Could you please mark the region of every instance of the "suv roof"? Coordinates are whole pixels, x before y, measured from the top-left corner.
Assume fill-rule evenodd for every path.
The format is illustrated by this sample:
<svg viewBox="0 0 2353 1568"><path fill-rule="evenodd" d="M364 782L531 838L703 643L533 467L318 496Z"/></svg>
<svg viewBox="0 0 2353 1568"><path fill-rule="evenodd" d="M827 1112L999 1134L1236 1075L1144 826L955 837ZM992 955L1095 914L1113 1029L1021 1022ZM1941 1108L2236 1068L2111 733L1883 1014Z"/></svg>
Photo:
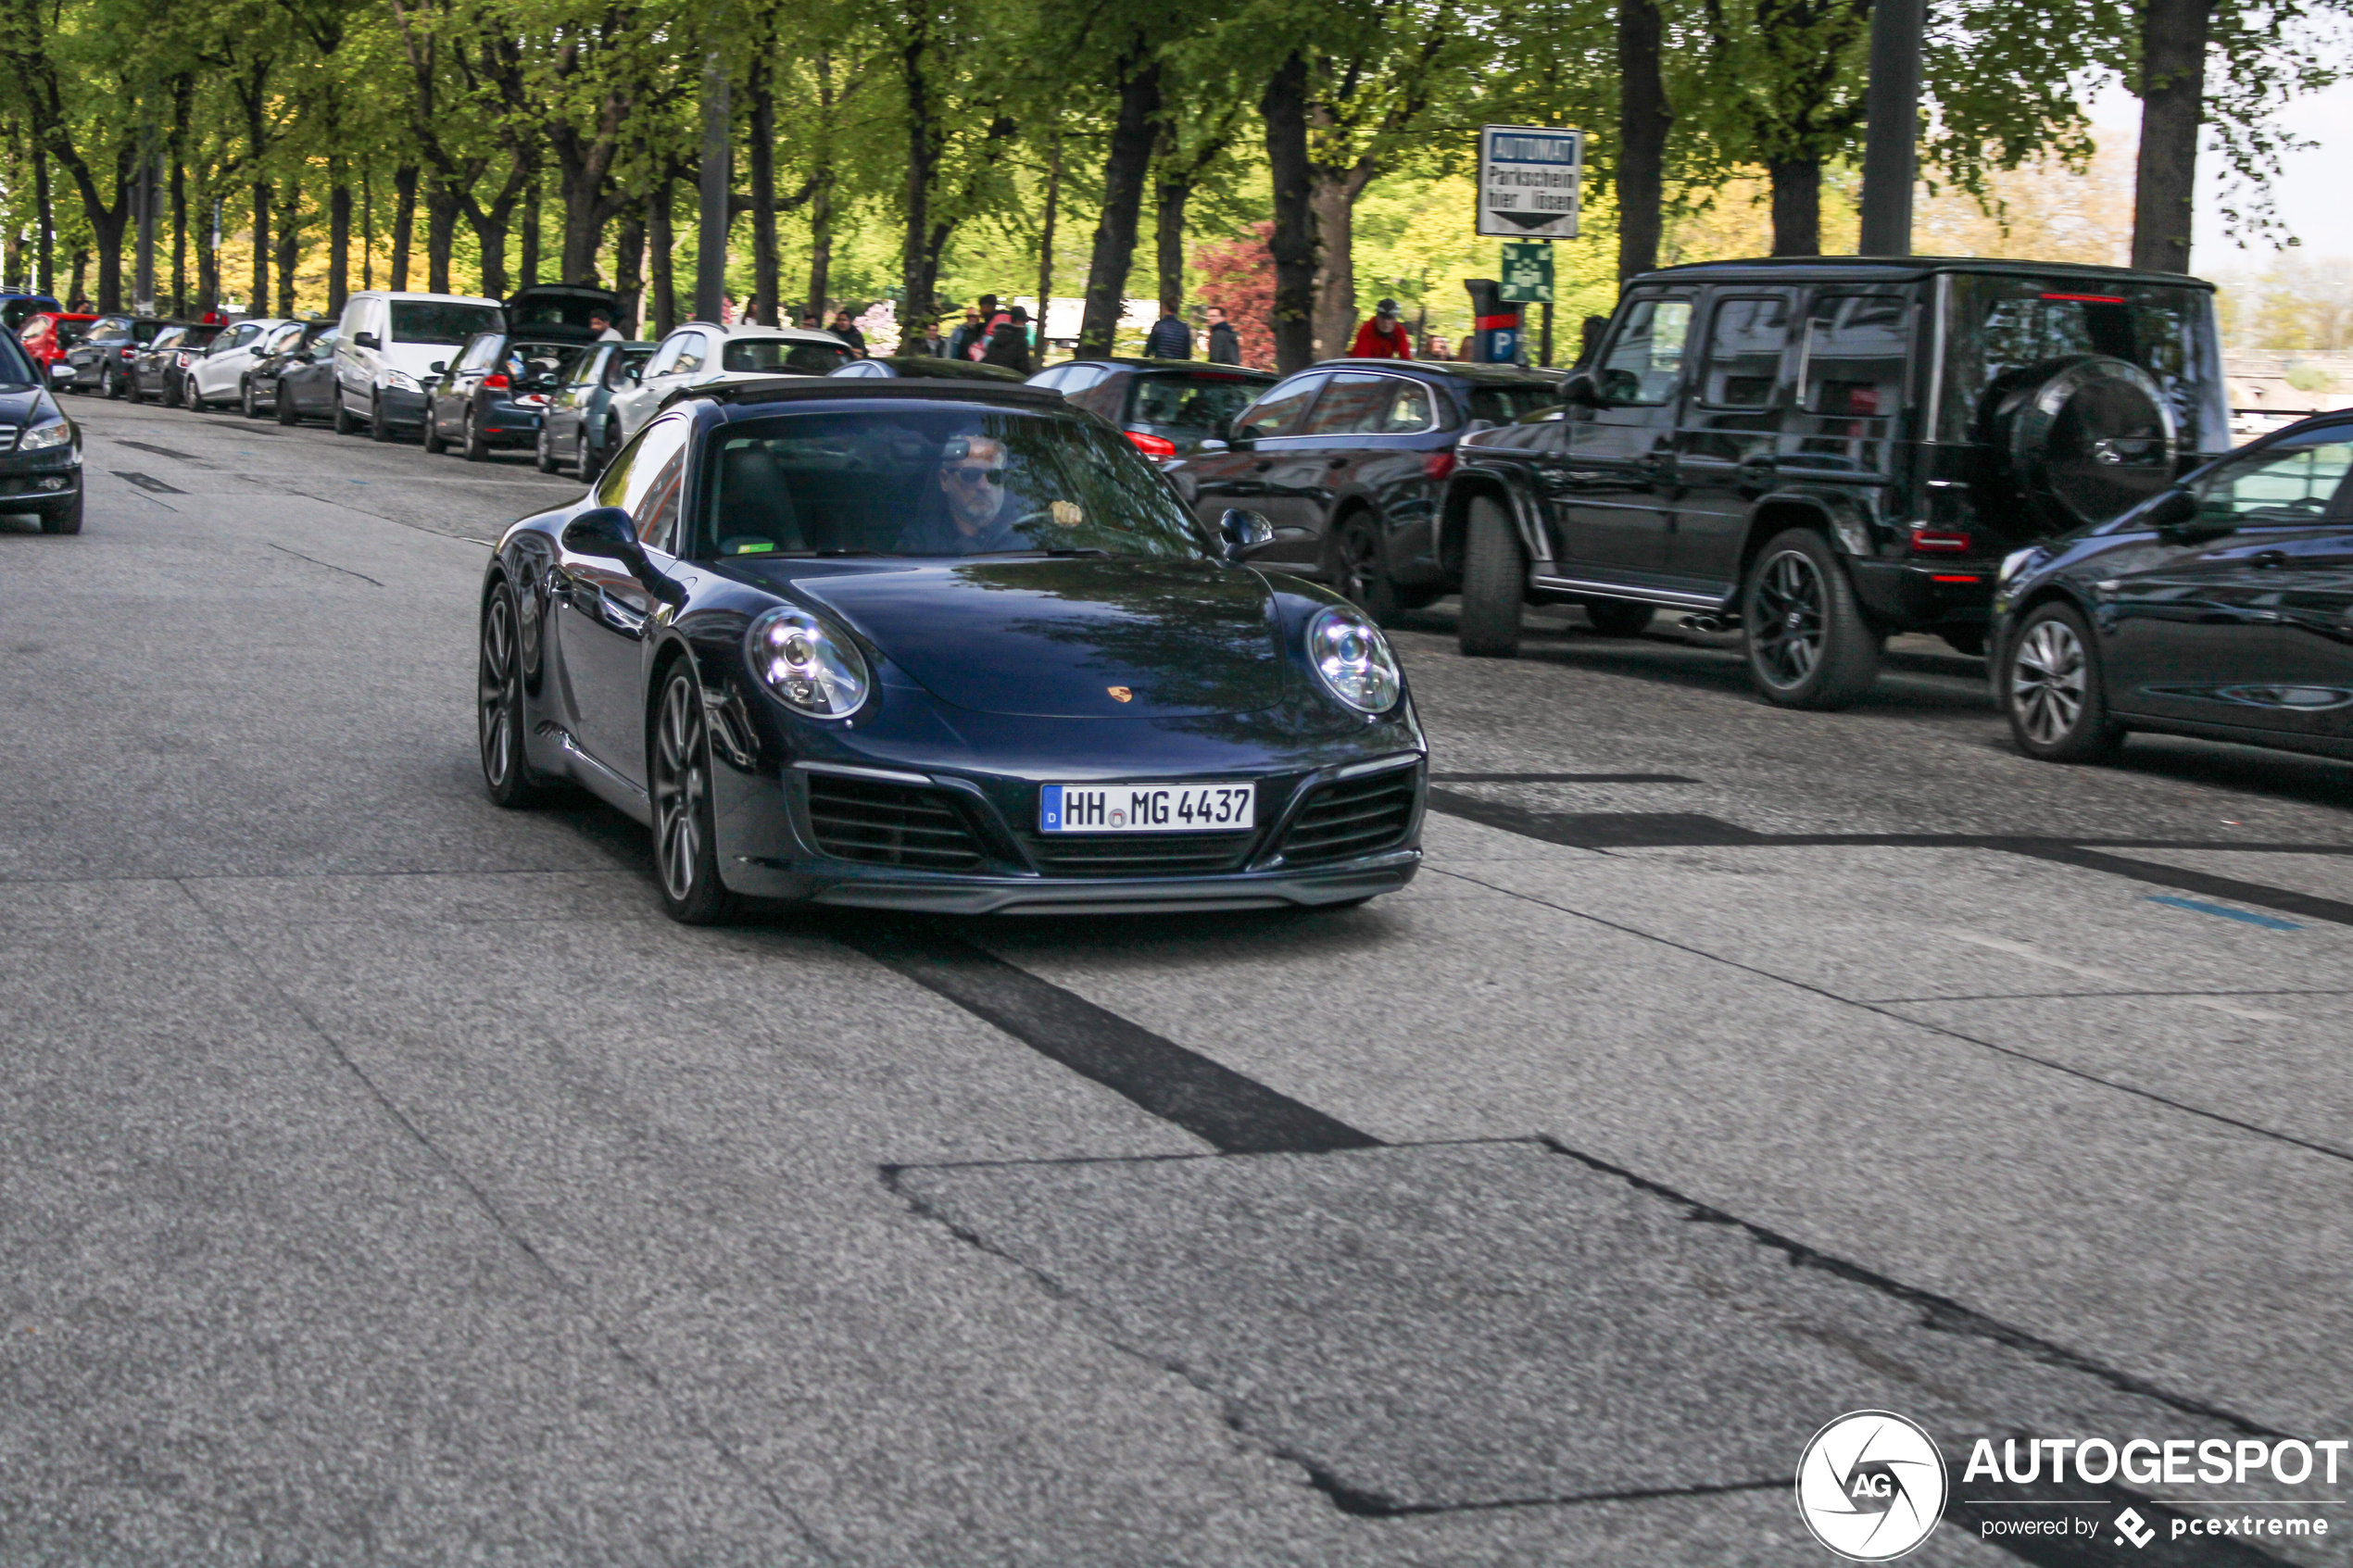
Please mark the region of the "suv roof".
<svg viewBox="0 0 2353 1568"><path fill-rule="evenodd" d="M1761 257L1692 263L1657 270L1629 281L1629 285L1657 280L1687 282L1775 279L1787 282L1792 272L1834 281L1910 281L1949 271L2032 277L2075 277L2111 283L2131 282L2213 290L2214 284L2188 275L2094 264L1957 257L1886 257L1812 256Z"/></svg>

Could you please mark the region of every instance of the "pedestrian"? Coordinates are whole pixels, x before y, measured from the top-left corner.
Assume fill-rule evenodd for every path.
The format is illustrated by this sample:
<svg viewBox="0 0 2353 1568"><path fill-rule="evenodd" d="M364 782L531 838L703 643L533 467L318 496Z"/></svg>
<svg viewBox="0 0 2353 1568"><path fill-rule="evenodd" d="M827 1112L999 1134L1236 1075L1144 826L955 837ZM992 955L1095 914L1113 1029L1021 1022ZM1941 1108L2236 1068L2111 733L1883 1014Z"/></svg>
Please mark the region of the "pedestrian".
<svg viewBox="0 0 2353 1568"><path fill-rule="evenodd" d="M837 309L829 332L849 345L856 357L862 358L867 357L865 339L847 308Z"/></svg>
<svg viewBox="0 0 2353 1568"><path fill-rule="evenodd" d="M977 327L963 351L963 358L976 362L982 359L989 338L1005 315L998 309L998 296L988 293L980 296L976 303Z"/></svg>
<svg viewBox="0 0 2353 1568"><path fill-rule="evenodd" d="M1410 335L1399 318L1399 306L1393 298L1384 298L1378 302L1376 315L1360 326L1351 350L1351 357L1361 358L1391 358L1408 360L1413 358Z"/></svg>
<svg viewBox="0 0 2353 1568"><path fill-rule="evenodd" d="M901 349L902 354L923 357L948 358L950 352L948 342L939 335L937 320L932 320L917 323L915 332Z"/></svg>
<svg viewBox="0 0 2353 1568"><path fill-rule="evenodd" d="M1030 346L1027 313L1024 307L1015 305L990 332L980 362L996 365L1017 371L1025 376L1035 373Z"/></svg>
<svg viewBox="0 0 2353 1568"><path fill-rule="evenodd" d="M816 310L803 310L800 316L799 325L805 330L822 330L820 317Z"/></svg>
<svg viewBox="0 0 2353 1568"><path fill-rule="evenodd" d="M1442 334L1432 332L1427 339L1425 348L1425 358L1434 360L1444 360L1450 358L1450 344Z"/></svg>
<svg viewBox="0 0 2353 1568"><path fill-rule="evenodd" d="M971 348L983 333L984 328L978 310L974 306L963 308L962 321L950 335L947 357L959 359L967 358Z"/></svg>
<svg viewBox="0 0 2353 1568"><path fill-rule="evenodd" d="M1238 332L1223 308L1213 305L1207 307L1207 360L1212 363L1239 366L1241 362Z"/></svg>
<svg viewBox="0 0 2353 1568"><path fill-rule="evenodd" d="M1192 332L1179 315L1177 305L1164 302L1163 314L1148 333L1143 347L1143 356L1148 358L1189 360L1192 358Z"/></svg>
<svg viewBox="0 0 2353 1568"><path fill-rule="evenodd" d="M614 329L610 317L601 308L590 310L588 321L593 335L592 342L614 342L624 341L622 334Z"/></svg>

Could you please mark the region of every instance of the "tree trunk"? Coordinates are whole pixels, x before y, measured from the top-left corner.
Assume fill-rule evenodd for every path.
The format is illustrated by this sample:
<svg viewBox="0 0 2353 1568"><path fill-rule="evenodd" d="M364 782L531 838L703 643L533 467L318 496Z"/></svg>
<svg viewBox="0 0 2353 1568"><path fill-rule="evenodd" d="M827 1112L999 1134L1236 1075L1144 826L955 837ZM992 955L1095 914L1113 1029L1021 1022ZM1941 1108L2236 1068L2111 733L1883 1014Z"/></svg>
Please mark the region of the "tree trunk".
<svg viewBox="0 0 2353 1568"><path fill-rule="evenodd" d="M1191 186L1189 181L1163 179L1155 186L1156 211L1155 242L1158 303L1163 315L1181 315L1184 300L1184 224Z"/></svg>
<svg viewBox="0 0 2353 1568"><path fill-rule="evenodd" d="M75 249L71 257L71 293L67 302L69 304L87 297L87 273L91 254L87 247Z"/></svg>
<svg viewBox="0 0 2353 1568"><path fill-rule="evenodd" d="M258 176L252 182L252 246L253 274L249 310L255 316L267 315L270 294L270 278L271 184L266 176Z"/></svg>
<svg viewBox="0 0 2353 1568"><path fill-rule="evenodd" d="M1105 358L1113 352L1114 336L1123 310L1126 285L1133 261L1141 204L1158 129L1156 119L1161 106L1160 64L1139 36L1121 61L1116 75L1119 91L1119 108L1104 166L1102 211L1096 230L1076 352L1078 358Z"/></svg>
<svg viewBox="0 0 2353 1568"><path fill-rule="evenodd" d="M187 246L187 194L184 164L175 150L171 162L170 179L170 197L173 235L170 266L170 289L174 314L184 313L188 303L186 270Z"/></svg>
<svg viewBox="0 0 2353 1568"><path fill-rule="evenodd" d="M214 233L217 229L220 198L215 196L211 214L200 214L200 220L207 217L211 219L199 237L196 248L197 261L197 293L195 312L200 316L217 307L221 283L219 264L219 254L214 243Z"/></svg>
<svg viewBox="0 0 2353 1568"><path fill-rule="evenodd" d="M1273 191L1274 229L1267 246L1277 272L1271 322L1279 373L1288 374L1309 366L1315 360L1314 317L1317 249L1316 217L1311 202L1311 174L1306 126L1307 62L1294 51L1274 70L1261 101Z"/></svg>
<svg viewBox="0 0 2353 1568"><path fill-rule="evenodd" d="M942 133L937 122L927 69L929 42L928 13L912 10L900 56L907 119L907 163L903 199L902 282L901 310L910 314L928 314L936 306L925 275L926 245L930 228L930 195L939 157ZM811 308L823 312L825 300L812 290Z"/></svg>
<svg viewBox="0 0 2353 1568"><path fill-rule="evenodd" d="M331 154L329 160L331 185L327 313L339 316L349 293L348 251L351 238L352 195L348 182L348 163L340 154Z"/></svg>
<svg viewBox="0 0 2353 1568"><path fill-rule="evenodd" d="M504 300L510 292L506 262L506 248L510 226L503 213L494 208L475 216L472 224L477 238L480 270L480 294L490 298Z"/></svg>
<svg viewBox="0 0 2353 1568"><path fill-rule="evenodd" d="M755 64L752 79L749 156L754 257L754 280L750 319L764 326L778 326L780 278L776 210L774 141L774 95L769 57L763 54Z"/></svg>
<svg viewBox="0 0 2353 1568"><path fill-rule="evenodd" d="M560 187L564 212L560 282L594 287L599 282L598 259L604 229L610 213L603 200L606 173L610 166L610 156L593 159L560 158Z"/></svg>
<svg viewBox="0 0 2353 1568"><path fill-rule="evenodd" d="M1666 145L1672 117L1662 75L1663 22L1655 0L1618 0L1617 45L1620 77L1619 145L1615 184L1619 229L1617 270L1620 282L1658 267L1663 227L1663 179Z"/></svg>
<svg viewBox="0 0 2353 1568"><path fill-rule="evenodd" d="M2132 264L2135 268L2176 273L2188 272L2198 135L2203 119L2203 70L2215 0L2145 0L2142 16L2142 97L2144 108L2135 181Z"/></svg>
<svg viewBox="0 0 2353 1568"><path fill-rule="evenodd" d="M828 295L830 260L833 245L833 196L835 179L830 164L820 168L813 183L811 199L812 257L805 311L818 316L821 326L826 319L825 308Z"/></svg>
<svg viewBox="0 0 2353 1568"><path fill-rule="evenodd" d="M462 204L460 192L448 181L436 177L427 189L427 271L426 293L446 294L451 293L450 270L454 236Z"/></svg>
<svg viewBox="0 0 2353 1568"><path fill-rule="evenodd" d="M613 324L632 339L637 336L642 306L643 279L642 271L647 245L647 224L643 207L623 216L617 230L614 284L621 313ZM535 272L526 275L535 282Z"/></svg>
<svg viewBox="0 0 2353 1568"><path fill-rule="evenodd" d="M1369 160L1361 159L1343 174L1318 170L1310 186L1310 205L1315 216L1320 254L1315 287L1314 324L1319 358L1343 357L1353 345L1357 323L1356 288L1353 260L1353 215L1354 203L1376 172Z"/></svg>
<svg viewBox="0 0 2353 1568"><path fill-rule="evenodd" d="M520 250L520 283L526 288L538 283L541 264L540 187L535 178L528 186L524 194ZM625 259L625 264L634 279L636 266L635 258L627 258L627 239L624 232L616 262Z"/></svg>
<svg viewBox="0 0 2353 1568"><path fill-rule="evenodd" d="M36 138L32 152L36 199L37 245L36 257L38 287L43 294L54 295L54 244L55 214L46 149Z"/></svg>
<svg viewBox="0 0 2353 1568"><path fill-rule="evenodd" d="M276 244L278 281L277 316L293 317L296 307L296 270L299 257L301 235L299 185L294 177L288 177Z"/></svg>
<svg viewBox="0 0 2353 1568"><path fill-rule="evenodd" d="M677 324L675 295L671 181L665 177L657 183L648 207L648 253L650 266L653 299L653 338L665 337Z"/></svg>
<svg viewBox="0 0 2353 1568"><path fill-rule="evenodd" d="M1038 294L1038 363L1042 369L1047 347L1046 329L1051 310L1054 272L1054 242L1063 169L1063 142L1058 130L1051 141L1049 170L1041 222Z"/></svg>
<svg viewBox="0 0 2353 1568"><path fill-rule="evenodd" d="M393 219L388 279L391 291L403 292L409 290L412 237L420 169L413 164L396 167L395 171L396 207Z"/></svg>
<svg viewBox="0 0 2353 1568"><path fill-rule="evenodd" d="M1820 207L1821 163L1809 159L1774 160L1768 165L1770 182L1774 256L1812 256L1820 254Z"/></svg>

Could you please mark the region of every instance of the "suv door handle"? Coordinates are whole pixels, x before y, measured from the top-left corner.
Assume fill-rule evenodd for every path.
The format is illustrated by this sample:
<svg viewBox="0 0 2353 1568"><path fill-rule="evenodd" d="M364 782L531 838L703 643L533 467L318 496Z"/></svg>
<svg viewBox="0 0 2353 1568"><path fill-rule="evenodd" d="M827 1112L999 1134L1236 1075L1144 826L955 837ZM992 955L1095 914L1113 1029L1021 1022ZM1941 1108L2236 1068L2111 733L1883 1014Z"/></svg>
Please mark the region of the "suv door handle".
<svg viewBox="0 0 2353 1568"><path fill-rule="evenodd" d="M2288 563L2284 551L2277 549L2268 549L2257 553L2250 558L2250 564L2259 569L2282 569Z"/></svg>
<svg viewBox="0 0 2353 1568"><path fill-rule="evenodd" d="M1271 460L1260 460L1254 464L1252 471L1261 473L1268 471L1273 465Z"/></svg>

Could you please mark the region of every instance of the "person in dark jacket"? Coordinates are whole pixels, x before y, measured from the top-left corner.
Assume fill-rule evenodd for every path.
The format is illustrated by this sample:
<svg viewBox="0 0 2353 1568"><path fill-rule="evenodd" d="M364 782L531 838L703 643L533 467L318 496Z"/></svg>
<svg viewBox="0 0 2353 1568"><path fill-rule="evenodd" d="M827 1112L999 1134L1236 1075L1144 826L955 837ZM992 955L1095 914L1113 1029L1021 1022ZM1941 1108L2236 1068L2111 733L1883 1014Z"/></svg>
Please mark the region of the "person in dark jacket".
<svg viewBox="0 0 2353 1568"><path fill-rule="evenodd" d="M828 331L849 345L856 356L862 358L867 357L865 342L862 332L856 325L849 312L844 308L837 311L834 320Z"/></svg>
<svg viewBox="0 0 2353 1568"><path fill-rule="evenodd" d="M925 357L946 358L950 354L949 343L940 337L937 320L916 323L914 330L900 349L901 354Z"/></svg>
<svg viewBox="0 0 2353 1568"><path fill-rule="evenodd" d="M985 324L977 307L966 307L963 313L963 321L950 334L947 354L948 358L960 359L968 358L971 347L985 335Z"/></svg>
<svg viewBox="0 0 2353 1568"><path fill-rule="evenodd" d="M1192 332L1174 307L1164 307L1164 314L1148 333L1143 348L1145 358L1190 359L1192 356Z"/></svg>
<svg viewBox="0 0 2353 1568"><path fill-rule="evenodd" d="M1212 363L1239 366L1241 361L1238 332L1222 307L1211 306L1207 307L1207 360Z"/></svg>
<svg viewBox="0 0 2353 1568"><path fill-rule="evenodd" d="M1030 346L1027 313L1023 307L1013 306L1005 319L989 335L981 362L1013 370L1026 376L1035 372Z"/></svg>

